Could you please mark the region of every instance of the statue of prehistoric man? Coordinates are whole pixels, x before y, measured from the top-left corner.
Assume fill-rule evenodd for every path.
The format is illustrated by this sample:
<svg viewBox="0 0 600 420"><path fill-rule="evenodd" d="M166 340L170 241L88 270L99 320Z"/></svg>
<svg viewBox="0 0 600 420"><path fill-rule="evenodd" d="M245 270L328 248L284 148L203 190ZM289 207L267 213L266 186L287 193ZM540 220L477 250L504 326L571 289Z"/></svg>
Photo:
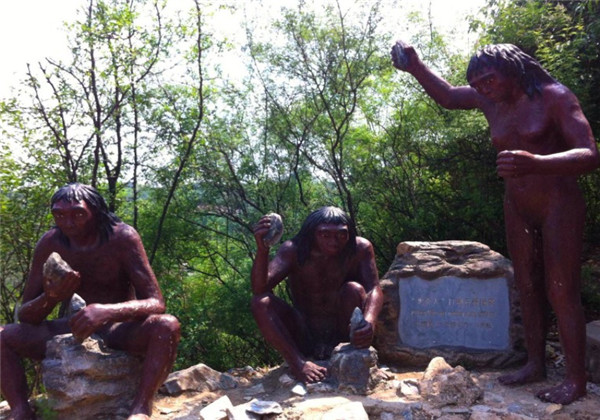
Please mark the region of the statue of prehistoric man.
<svg viewBox="0 0 600 420"><path fill-rule="evenodd" d="M375 323L382 306L382 295L372 245L367 239L357 236L354 223L341 209L334 207L322 207L309 215L297 235L281 245L275 257L269 263L269 248L263 239L268 232L271 224L269 217L263 217L256 225L254 231L257 247L251 278L253 295L252 304L253 315L264 337L282 356L288 364L294 377L306 383L321 381L327 376L327 369L312 361L327 359L337 344L350 341L358 348L370 347L375 331ZM349 325L352 312L357 307L363 310L366 324L353 333L351 341L349 337ZM292 306L274 295L273 288L286 278L291 296Z"/></svg>
<svg viewBox="0 0 600 420"><path fill-rule="evenodd" d="M504 211L508 247L520 296L528 357L527 363L519 371L499 377L502 384L521 384L545 379L545 341L548 324L547 307L549 303L556 313L559 332L566 363L566 377L561 384L538 392L537 397L548 402L567 404L586 394L585 349L585 320L580 297L580 274L585 205L577 180L578 176L597 169L600 161L597 146L589 125L574 94L554 79L537 61L514 45L504 44L485 46L472 57L467 70L468 86L452 86L424 65L412 47L399 42L391 49L394 66L413 75L431 97L442 106L449 109L480 109L489 123L493 145L497 151L497 172L505 181Z"/></svg>
<svg viewBox="0 0 600 420"><path fill-rule="evenodd" d="M138 233L109 211L103 198L94 188L74 182L58 190L51 199L51 211L56 225L44 234L36 246L30 271L23 295L23 303L18 312L19 323L5 325L0 329L1 390L12 410L13 419L33 419L33 414L27 399L27 384L20 358L43 359L47 341L56 335L71 333L81 341L96 332L109 347L144 356L142 376L131 410L130 419L147 419L151 416L154 395L172 368L180 335L180 324L174 316L164 314L165 303ZM69 300L76 292L88 304L72 317L46 320L57 304ZM61 281L51 280L43 275L43 264L54 251L73 269L64 273Z"/></svg>

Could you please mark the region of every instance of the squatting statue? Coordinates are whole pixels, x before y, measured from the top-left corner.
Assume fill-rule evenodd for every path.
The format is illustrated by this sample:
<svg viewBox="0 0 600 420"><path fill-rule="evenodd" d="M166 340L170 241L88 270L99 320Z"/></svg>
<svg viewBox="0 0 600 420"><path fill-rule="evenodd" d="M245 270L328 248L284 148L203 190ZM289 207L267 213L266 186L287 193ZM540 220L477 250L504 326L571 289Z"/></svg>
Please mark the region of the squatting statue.
<svg viewBox="0 0 600 420"><path fill-rule="evenodd" d="M323 207L309 214L297 235L281 245L273 259L269 263L269 252L270 242L262 240L269 232L273 219L265 215L255 226L254 233L257 245L257 253L253 265L251 279L253 295L252 310L258 326L268 343L278 351L288 364L292 373L297 379L306 383L322 381L328 375L327 369L313 361L327 359L337 344L349 341L358 348L368 348L373 340L376 320L382 305L382 294L372 245L367 239L357 236L355 224L341 209L334 207ZM356 306L363 311L366 322L349 336L350 318ZM285 279L287 280L292 302L291 306L273 293L273 288Z"/></svg>

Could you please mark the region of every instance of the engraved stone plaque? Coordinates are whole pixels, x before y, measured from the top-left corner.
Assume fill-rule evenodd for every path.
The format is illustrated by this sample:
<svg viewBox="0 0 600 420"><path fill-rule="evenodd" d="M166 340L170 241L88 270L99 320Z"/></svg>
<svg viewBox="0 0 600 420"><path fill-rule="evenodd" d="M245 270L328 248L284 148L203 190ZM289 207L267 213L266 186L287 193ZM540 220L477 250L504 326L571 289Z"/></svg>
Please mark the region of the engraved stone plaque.
<svg viewBox="0 0 600 420"><path fill-rule="evenodd" d="M510 312L509 292L506 279L501 277L486 279L460 278L453 276L444 276L429 281L416 276L399 280L400 315L398 321L398 329L400 344L418 348L429 348L443 346L450 346L481 350L504 350L510 348L510 336L509 332Z"/></svg>

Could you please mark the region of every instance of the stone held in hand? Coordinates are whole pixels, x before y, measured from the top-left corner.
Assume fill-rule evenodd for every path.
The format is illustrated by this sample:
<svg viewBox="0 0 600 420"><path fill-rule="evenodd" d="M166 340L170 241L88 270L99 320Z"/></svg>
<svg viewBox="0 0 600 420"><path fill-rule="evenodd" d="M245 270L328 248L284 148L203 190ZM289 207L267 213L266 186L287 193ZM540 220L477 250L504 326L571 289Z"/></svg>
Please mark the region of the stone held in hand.
<svg viewBox="0 0 600 420"><path fill-rule="evenodd" d="M402 41L398 40L392 48L392 52L391 53L393 62L396 67L402 70L406 70L408 63L408 56L406 55L405 48L409 46Z"/></svg>
<svg viewBox="0 0 600 420"><path fill-rule="evenodd" d="M353 337L354 332L365 326L367 323L361 310L359 307L355 307L351 316L350 323L350 330L349 334L351 341Z"/></svg>
<svg viewBox="0 0 600 420"><path fill-rule="evenodd" d="M67 262L63 260L61 256L56 252L52 252L46 261L43 266L43 275L45 280L44 284L48 283L52 283L58 286L63 282L67 274L74 271Z"/></svg>
<svg viewBox="0 0 600 420"><path fill-rule="evenodd" d="M283 232L283 224L282 219L280 215L276 213L270 213L265 216L269 217L271 225L268 232L263 238L263 242L266 246L270 247L277 243L281 239Z"/></svg>

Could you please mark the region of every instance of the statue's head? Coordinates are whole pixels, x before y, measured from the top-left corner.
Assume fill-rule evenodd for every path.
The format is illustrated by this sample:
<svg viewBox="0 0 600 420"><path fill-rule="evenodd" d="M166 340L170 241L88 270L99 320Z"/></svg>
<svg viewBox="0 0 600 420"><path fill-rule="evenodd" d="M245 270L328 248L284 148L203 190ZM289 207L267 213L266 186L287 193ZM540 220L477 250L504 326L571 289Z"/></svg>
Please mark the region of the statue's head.
<svg viewBox="0 0 600 420"><path fill-rule="evenodd" d="M106 241L113 230L113 226L117 224L120 220L114 213L110 212L104 199L94 187L79 183L71 183L62 187L52 196L50 204L51 209L58 202L79 202L84 201L92 212L96 221L96 225L102 241Z"/></svg>
<svg viewBox="0 0 600 420"><path fill-rule="evenodd" d="M300 265L304 264L308 258L315 244L316 236L318 228L323 225L337 225L347 227L347 241L344 248L340 251L340 258L344 259L354 254L356 247L356 228L353 221L342 209L331 206L326 206L313 211L305 220L299 232L291 241L297 246L298 252L298 261Z"/></svg>
<svg viewBox="0 0 600 420"><path fill-rule="evenodd" d="M529 97L533 97L537 93L541 93L542 85L548 83L554 83L555 79L541 66L539 62L516 46L512 44L495 44L483 46L471 59L467 69L467 80L469 81L487 68L491 68L496 70L506 77L515 81Z"/></svg>

